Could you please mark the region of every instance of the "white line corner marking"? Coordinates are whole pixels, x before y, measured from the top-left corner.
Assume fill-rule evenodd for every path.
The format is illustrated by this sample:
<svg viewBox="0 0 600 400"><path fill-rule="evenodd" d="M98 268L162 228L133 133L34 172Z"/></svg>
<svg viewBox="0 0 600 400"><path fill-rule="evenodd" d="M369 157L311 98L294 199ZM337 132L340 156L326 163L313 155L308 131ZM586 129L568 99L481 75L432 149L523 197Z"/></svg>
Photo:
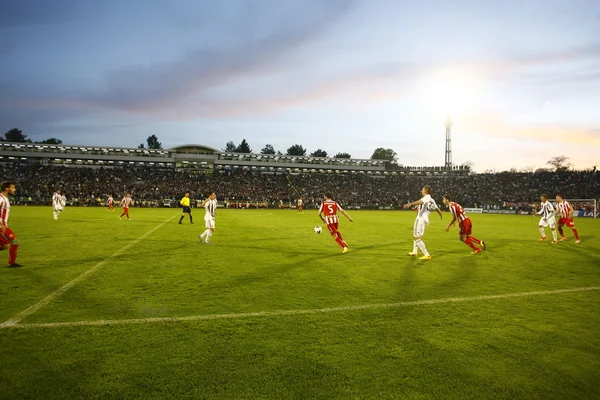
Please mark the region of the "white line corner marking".
<svg viewBox="0 0 600 400"><path fill-rule="evenodd" d="M0 328L10 327L19 324L22 320L55 300L66 292L71 288L84 280L108 262L118 256L132 247L153 233L178 215L176 214L138 238L134 240L125 246L80 275L43 299L34 305L21 312L4 322L0 324Z"/></svg>
<svg viewBox="0 0 600 400"><path fill-rule="evenodd" d="M166 322L199 321L221 319L240 319L244 318L278 316L315 314L352 311L361 310L395 308L413 306L488 300L524 297L578 292L595 291L600 290L600 286L595 287L584 287L543 291L524 292L495 295L487 295L467 297L432 299L393 303L374 304L302 310L281 310L260 312L216 314L176 317L143 318L137 319L103 320L60 322L21 324L17 322L10 324L0 324L0 328L19 328L24 329L87 326L123 325L136 324Z"/></svg>

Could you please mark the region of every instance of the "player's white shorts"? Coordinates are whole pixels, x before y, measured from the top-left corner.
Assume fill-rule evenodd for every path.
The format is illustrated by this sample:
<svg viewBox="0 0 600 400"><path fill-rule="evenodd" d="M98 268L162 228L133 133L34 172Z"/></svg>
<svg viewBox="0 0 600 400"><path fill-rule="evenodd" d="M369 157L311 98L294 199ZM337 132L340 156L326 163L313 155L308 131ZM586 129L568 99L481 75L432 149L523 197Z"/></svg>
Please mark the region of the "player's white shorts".
<svg viewBox="0 0 600 400"><path fill-rule="evenodd" d="M428 221L424 219L420 218L416 218L413 228L413 236L416 237L422 237L428 224Z"/></svg>
<svg viewBox="0 0 600 400"><path fill-rule="evenodd" d="M54 210L57 211L62 211L63 207L61 206L63 205L58 204L54 205Z"/></svg>
<svg viewBox="0 0 600 400"><path fill-rule="evenodd" d="M555 228L556 224L555 218L554 216L550 218L547 218L545 222L544 218L541 218L539 222L539 226L545 227L548 226L553 229Z"/></svg>
<svg viewBox="0 0 600 400"><path fill-rule="evenodd" d="M205 217L205 225L207 229L214 229L215 227L215 219L210 217Z"/></svg>

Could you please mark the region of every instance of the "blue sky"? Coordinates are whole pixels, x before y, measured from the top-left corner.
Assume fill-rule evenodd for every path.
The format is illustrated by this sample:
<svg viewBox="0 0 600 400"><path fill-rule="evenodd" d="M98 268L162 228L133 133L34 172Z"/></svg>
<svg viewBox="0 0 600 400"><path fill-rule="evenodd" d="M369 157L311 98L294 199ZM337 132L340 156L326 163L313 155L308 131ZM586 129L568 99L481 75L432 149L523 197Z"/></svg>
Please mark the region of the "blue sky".
<svg viewBox="0 0 600 400"><path fill-rule="evenodd" d="M407 165L442 165L444 161L444 118L449 112L453 119L453 162L472 161L476 170L541 167L553 156L566 155L576 168L590 168L600 159L600 1L507 1L499 2L426 0L419 2L373 0L233 1L113 1L64 0L19 2L0 0L0 134L16 126L35 141L55 136L70 144L136 146L155 133L166 148L192 142L222 148L228 140L238 143L245 138L257 153L267 142L283 152L297 142L312 152L320 147L330 154L345 152L367 159L377 147L393 148L398 154L400 163Z"/></svg>

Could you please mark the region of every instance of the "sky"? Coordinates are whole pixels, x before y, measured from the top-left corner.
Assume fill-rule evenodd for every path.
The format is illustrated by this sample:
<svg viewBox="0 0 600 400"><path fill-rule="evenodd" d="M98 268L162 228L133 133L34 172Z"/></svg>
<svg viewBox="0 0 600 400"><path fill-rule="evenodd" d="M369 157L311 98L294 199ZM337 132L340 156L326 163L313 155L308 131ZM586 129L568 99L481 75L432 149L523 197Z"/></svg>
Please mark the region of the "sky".
<svg viewBox="0 0 600 400"><path fill-rule="evenodd" d="M589 169L600 162L600 2L583 0L508 0L499 2L432 0L413 1L389 0L233 0L229 1L83 0L24 1L0 0L0 134L17 127L34 142L56 136L66 144L136 147L154 133L166 148L184 144L200 144L222 149L227 142L246 139L255 153L269 143L282 152L295 143L309 150L323 149L331 155L344 151L356 158L369 158L378 146L395 150L400 164L415 166L444 165L446 115L452 118L452 147L454 164L472 163L475 171L540 168L553 156L565 155L576 169Z"/></svg>

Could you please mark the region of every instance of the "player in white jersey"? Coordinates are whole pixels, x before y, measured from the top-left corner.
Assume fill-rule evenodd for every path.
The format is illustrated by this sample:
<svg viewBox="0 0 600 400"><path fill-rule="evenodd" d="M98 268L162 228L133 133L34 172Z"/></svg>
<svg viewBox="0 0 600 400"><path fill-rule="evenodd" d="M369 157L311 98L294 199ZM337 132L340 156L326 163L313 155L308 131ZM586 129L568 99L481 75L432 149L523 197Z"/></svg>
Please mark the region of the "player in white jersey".
<svg viewBox="0 0 600 400"><path fill-rule="evenodd" d="M539 222L538 227L541 234L540 242L541 242L547 239L544 228L548 226L552 229L553 240L552 244L557 244L557 237L555 215L555 210L553 205L548 201L548 197L546 194L542 194L540 198L541 198L541 209L536 214L542 216Z"/></svg>
<svg viewBox="0 0 600 400"><path fill-rule="evenodd" d="M207 244L211 243L211 238L215 229L215 218L217 214L217 201L215 192L210 192L209 197L202 203L201 207L205 207L205 222L206 230L202 234L198 236L201 242L205 242Z"/></svg>
<svg viewBox="0 0 600 400"><path fill-rule="evenodd" d="M6 181L1 183L0 188L1 191L0 196L0 250L9 249L8 263L7 267L12 268L22 267L16 261L19 243L13 231L8 226L8 222L10 211L10 205L9 196L14 195L16 191L15 182L13 181Z"/></svg>
<svg viewBox="0 0 600 400"><path fill-rule="evenodd" d="M413 250L408 254L411 256L418 256L418 249L420 249L424 255L418 259L431 260L431 256L427 250L425 244L421 238L424 234L426 226L429 224L429 215L432 211L436 211L442 220L443 218L442 214L434 200L430 195L431 191L430 186L423 186L421 193L423 197L419 200L405 204L403 208L407 209L418 205L418 211L413 230Z"/></svg>
<svg viewBox="0 0 600 400"><path fill-rule="evenodd" d="M54 219L57 220L59 215L62 211L63 210L62 201L61 191L57 189L53 195L52 197L53 215Z"/></svg>

